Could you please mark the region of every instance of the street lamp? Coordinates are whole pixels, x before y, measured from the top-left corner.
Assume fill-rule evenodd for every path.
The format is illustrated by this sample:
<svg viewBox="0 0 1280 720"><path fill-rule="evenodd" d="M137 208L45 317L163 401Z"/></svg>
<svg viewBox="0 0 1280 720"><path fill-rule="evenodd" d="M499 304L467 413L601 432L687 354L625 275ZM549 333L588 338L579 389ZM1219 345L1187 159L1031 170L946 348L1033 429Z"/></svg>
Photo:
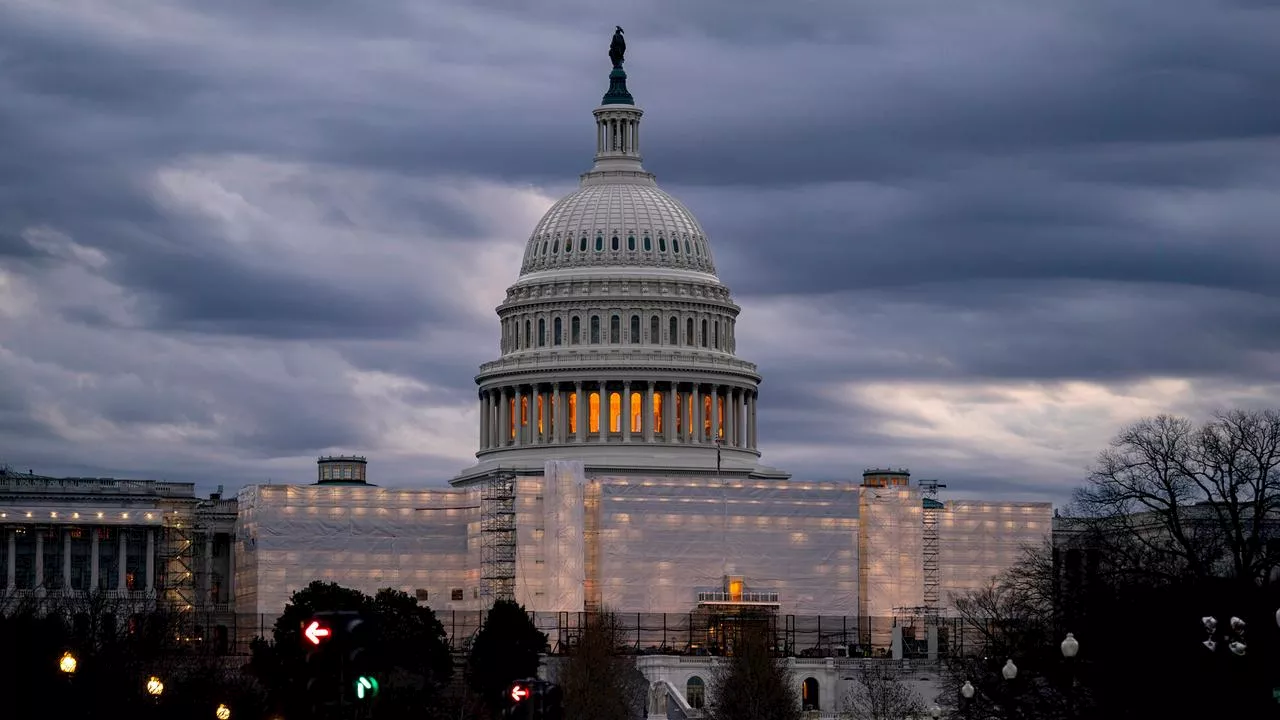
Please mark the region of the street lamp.
<svg viewBox="0 0 1280 720"><path fill-rule="evenodd" d="M219 720L230 720L231 716L231 711L227 705L223 704L219 704L215 710L215 717Z"/></svg>
<svg viewBox="0 0 1280 720"><path fill-rule="evenodd" d="M1015 679L1017 675L1018 669L1011 659L1007 659L1006 663L1001 670L1004 679L1011 681Z"/></svg>
<svg viewBox="0 0 1280 720"><path fill-rule="evenodd" d="M1065 639L1061 643L1061 650L1063 657L1069 659L1075 657L1079 649L1079 642L1075 639L1073 634L1068 632Z"/></svg>
<svg viewBox="0 0 1280 720"><path fill-rule="evenodd" d="M966 699L971 699L974 697L976 690L970 681L966 680L961 687L960 690L961 695Z"/></svg>
<svg viewBox="0 0 1280 720"><path fill-rule="evenodd" d="M157 676L150 676L146 682L145 687L148 694L157 699L161 696L164 690L164 684Z"/></svg>
<svg viewBox="0 0 1280 720"><path fill-rule="evenodd" d="M59 661L59 670L69 677L73 675L77 670L78 662L75 656L70 651L66 651L61 657Z"/></svg>

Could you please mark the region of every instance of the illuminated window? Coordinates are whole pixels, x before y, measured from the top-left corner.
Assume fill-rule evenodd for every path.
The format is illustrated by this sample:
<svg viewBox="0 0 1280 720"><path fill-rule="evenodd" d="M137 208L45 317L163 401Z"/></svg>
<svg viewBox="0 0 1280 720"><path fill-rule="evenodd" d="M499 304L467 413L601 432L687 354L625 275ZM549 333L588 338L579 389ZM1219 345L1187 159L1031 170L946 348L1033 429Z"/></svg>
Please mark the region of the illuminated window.
<svg viewBox="0 0 1280 720"><path fill-rule="evenodd" d="M613 392L608 395L609 407L609 431L614 433L621 432L621 397L619 393Z"/></svg>
<svg viewBox="0 0 1280 720"><path fill-rule="evenodd" d="M701 322L701 346L705 348L708 344L708 322L705 318Z"/></svg>
<svg viewBox="0 0 1280 720"><path fill-rule="evenodd" d="M720 439L725 437L725 404L726 398L722 395L717 397L718 415L718 431Z"/></svg>
<svg viewBox="0 0 1280 720"><path fill-rule="evenodd" d="M815 678L809 677L804 680L802 686L802 707L804 711L814 711L820 709L819 684Z"/></svg>
<svg viewBox="0 0 1280 720"><path fill-rule="evenodd" d="M694 321L692 318L688 318L686 322L686 339L685 344L689 346L695 345L694 334Z"/></svg>
<svg viewBox="0 0 1280 720"><path fill-rule="evenodd" d="M683 421L683 414L681 410L684 406L683 399L684 395L681 393L676 393L675 398L675 405L673 409L675 424L675 428L677 436L682 435L683 429L686 425Z"/></svg>
<svg viewBox="0 0 1280 720"><path fill-rule="evenodd" d="M579 316L574 316L571 320L571 326L570 341L572 345L578 345L581 340L581 324Z"/></svg>
<svg viewBox="0 0 1280 720"><path fill-rule="evenodd" d="M589 394L588 421L588 431L592 433L599 433L600 396L598 392L593 392Z"/></svg>
<svg viewBox="0 0 1280 720"><path fill-rule="evenodd" d="M570 434L576 434L578 425L577 418L577 392L571 392L568 396L568 430Z"/></svg>
<svg viewBox="0 0 1280 720"><path fill-rule="evenodd" d="M644 251L648 252L652 251L652 244L650 236L645 235L643 239L643 247Z"/></svg>
<svg viewBox="0 0 1280 720"><path fill-rule="evenodd" d="M543 418L545 414L544 397L542 393L538 393L536 397L536 403L537 417L536 421L537 427L537 431L540 433L544 432L544 427Z"/></svg>
<svg viewBox="0 0 1280 720"><path fill-rule="evenodd" d="M521 427L529 426L529 397L525 395L521 397L521 407L519 417L519 423Z"/></svg>
<svg viewBox="0 0 1280 720"><path fill-rule="evenodd" d="M610 344L620 344L620 317L616 314L611 316L610 321Z"/></svg>
<svg viewBox="0 0 1280 720"><path fill-rule="evenodd" d="M679 341L678 323L678 319L674 316L669 319L669 327L668 342L674 345L678 345Z"/></svg>
<svg viewBox="0 0 1280 720"><path fill-rule="evenodd" d="M629 343L635 344L640 342L641 328L641 323L639 315L631 315L630 326Z"/></svg>
<svg viewBox="0 0 1280 720"><path fill-rule="evenodd" d="M660 321L659 316L655 315L651 317L649 342L653 344L657 344L661 342L660 331Z"/></svg>
<svg viewBox="0 0 1280 720"><path fill-rule="evenodd" d="M553 320L553 344L559 347L562 343L562 319L558 317Z"/></svg>
<svg viewBox="0 0 1280 720"><path fill-rule="evenodd" d="M653 425L655 433L663 433L663 395L656 392L653 397Z"/></svg>
<svg viewBox="0 0 1280 720"><path fill-rule="evenodd" d="M508 402L509 433L510 439L514 440L516 427L516 409L514 396Z"/></svg>
<svg viewBox="0 0 1280 720"><path fill-rule="evenodd" d="M642 417L643 403L641 394L634 391L631 395L631 406L630 410L631 418L631 432L642 432Z"/></svg>
<svg viewBox="0 0 1280 720"><path fill-rule="evenodd" d="M600 320L599 316L591 316L590 333L590 340L591 344L600 344Z"/></svg>
<svg viewBox="0 0 1280 720"><path fill-rule="evenodd" d="M686 688L685 698L690 707L695 710L702 710L705 705L705 685L703 680L697 676L693 676L687 681Z"/></svg>
<svg viewBox="0 0 1280 720"><path fill-rule="evenodd" d="M632 235L628 235L628 251L636 251L636 238Z"/></svg>
<svg viewBox="0 0 1280 720"><path fill-rule="evenodd" d="M544 318L538 318L538 334L537 345L540 347L544 347L546 343L546 323Z"/></svg>
<svg viewBox="0 0 1280 720"><path fill-rule="evenodd" d="M660 253L664 253L667 251L666 242L665 238L660 236L658 239L658 247Z"/></svg>
<svg viewBox="0 0 1280 720"><path fill-rule="evenodd" d="M693 434L696 430L694 423L694 404L697 391L685 395L688 401L681 407L685 414L686 427L689 428L689 434Z"/></svg>
<svg viewBox="0 0 1280 720"><path fill-rule="evenodd" d="M703 395L703 423L704 437L710 438L712 435L711 428L713 415L712 414L712 400L710 395Z"/></svg>

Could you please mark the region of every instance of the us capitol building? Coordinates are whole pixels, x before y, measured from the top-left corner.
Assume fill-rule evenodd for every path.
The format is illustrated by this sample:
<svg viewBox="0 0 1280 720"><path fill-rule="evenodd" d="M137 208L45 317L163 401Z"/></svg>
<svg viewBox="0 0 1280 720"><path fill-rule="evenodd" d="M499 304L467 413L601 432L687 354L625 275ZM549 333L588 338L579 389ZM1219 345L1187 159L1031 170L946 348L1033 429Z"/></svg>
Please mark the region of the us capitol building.
<svg viewBox="0 0 1280 720"><path fill-rule="evenodd" d="M497 310L499 354L478 373L478 462L437 488L388 488L370 482L363 456L321 457L314 483L252 485L239 490L232 527L221 537L212 518L191 536L162 523L123 527L123 509L107 524L69 517L113 488L90 482L95 497L40 490L22 482L0 488L8 592L33 592L53 575L75 588L75 557L108 551L131 559L80 581L131 590L136 567L139 590L177 584L178 557L201 569L200 586L173 595L230 600L241 614L279 615L292 592L319 578L371 592L384 587L403 589L443 613L480 610L497 598L512 597L539 614L607 607L622 613L690 614L745 607L837 624L865 646L887 643L890 618L913 609L946 615L949 593L977 587L1050 533L1050 504L938 499L935 485L911 481L906 469L877 469L840 481L799 480L761 462L756 406L762 380L756 365L736 354L737 303L717 272L710 237L687 207L662 189L642 162L644 114L627 87L618 32L608 88L594 114L592 163L576 190L554 204L531 231L517 278ZM198 504L187 487L179 500L150 499L157 513L173 504L194 522ZM215 554L223 536L232 554L224 559Z"/></svg>

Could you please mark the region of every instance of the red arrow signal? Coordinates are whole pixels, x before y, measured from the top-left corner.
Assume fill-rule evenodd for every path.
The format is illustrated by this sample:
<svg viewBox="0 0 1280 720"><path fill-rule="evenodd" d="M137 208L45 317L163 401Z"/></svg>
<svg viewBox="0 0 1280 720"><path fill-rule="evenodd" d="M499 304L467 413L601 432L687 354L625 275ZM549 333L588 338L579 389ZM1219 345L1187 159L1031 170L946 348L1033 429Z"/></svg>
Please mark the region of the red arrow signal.
<svg viewBox="0 0 1280 720"><path fill-rule="evenodd" d="M313 644L317 646L321 644L322 640L329 637L331 634L330 628L324 626L318 621L313 620L304 630L305 637Z"/></svg>
<svg viewBox="0 0 1280 720"><path fill-rule="evenodd" d="M516 684L512 689L510 693L512 700L518 702L529 696L529 692L528 689Z"/></svg>

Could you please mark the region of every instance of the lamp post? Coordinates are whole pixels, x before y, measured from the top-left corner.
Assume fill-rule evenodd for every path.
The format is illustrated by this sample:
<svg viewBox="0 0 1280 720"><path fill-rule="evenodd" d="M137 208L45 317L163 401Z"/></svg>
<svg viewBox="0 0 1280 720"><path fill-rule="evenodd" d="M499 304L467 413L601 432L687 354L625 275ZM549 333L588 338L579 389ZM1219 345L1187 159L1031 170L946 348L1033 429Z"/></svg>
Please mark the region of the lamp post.
<svg viewBox="0 0 1280 720"><path fill-rule="evenodd" d="M78 661L74 654L68 651L63 654L59 660L59 669L66 677L71 678L75 673L78 667Z"/></svg>

